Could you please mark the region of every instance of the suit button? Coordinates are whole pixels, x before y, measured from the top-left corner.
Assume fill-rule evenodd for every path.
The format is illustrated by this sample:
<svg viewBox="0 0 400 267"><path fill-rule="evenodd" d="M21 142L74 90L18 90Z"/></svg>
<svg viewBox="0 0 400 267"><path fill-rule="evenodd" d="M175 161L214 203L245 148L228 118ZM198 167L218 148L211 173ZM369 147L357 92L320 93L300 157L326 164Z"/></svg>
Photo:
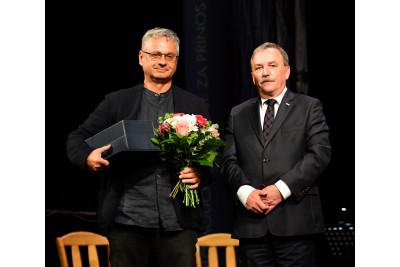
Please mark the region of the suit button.
<svg viewBox="0 0 400 267"><path fill-rule="evenodd" d="M271 160L269 159L264 158L263 161L263 163L265 163Z"/></svg>

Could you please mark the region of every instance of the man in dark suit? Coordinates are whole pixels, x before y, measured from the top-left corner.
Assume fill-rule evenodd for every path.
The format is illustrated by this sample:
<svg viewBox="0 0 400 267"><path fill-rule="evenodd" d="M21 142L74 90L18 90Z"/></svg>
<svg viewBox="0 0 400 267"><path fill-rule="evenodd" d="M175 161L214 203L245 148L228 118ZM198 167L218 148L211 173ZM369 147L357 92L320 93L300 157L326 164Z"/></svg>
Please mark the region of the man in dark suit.
<svg viewBox="0 0 400 267"><path fill-rule="evenodd" d="M99 202L98 219L102 229L110 241L111 263L112 267L144 267L150 265L178 267L195 266L197 231L205 231L204 216L201 205L195 208L185 206L182 202L183 194L179 194L173 199L168 196L179 178L185 184L191 184L190 189L201 188L211 182L215 173L211 168L191 167L180 172L179 176L162 162L157 154L135 159L131 161L117 162L113 165L107 160L102 158L102 153L110 149L110 145L94 149L88 146L84 140L123 120L152 120L154 125L158 125L157 118L167 113L177 113L198 114L210 118L205 102L200 98L172 84L172 78L176 71L179 52L179 38L172 30L160 28L148 30L143 37L138 59L144 73L144 82L133 87L110 93L105 98L82 124L67 137L67 153L71 162L85 170L103 173L103 177L108 185L99 192ZM198 194L201 199L201 189Z"/></svg>
<svg viewBox="0 0 400 267"><path fill-rule="evenodd" d="M319 192L317 186L317 180L330 161L331 151L328 128L320 101L308 96L294 93L286 88L286 81L289 77L290 71L288 55L281 47L273 43L264 43L254 50L251 60L252 80L258 91L259 97L244 102L232 108L229 119L225 138L228 144L223 153L222 160L222 174L235 200L235 213L232 236L240 240L239 252L242 266L301 266L308 267L315 265L315 236L324 232L324 224Z"/></svg>

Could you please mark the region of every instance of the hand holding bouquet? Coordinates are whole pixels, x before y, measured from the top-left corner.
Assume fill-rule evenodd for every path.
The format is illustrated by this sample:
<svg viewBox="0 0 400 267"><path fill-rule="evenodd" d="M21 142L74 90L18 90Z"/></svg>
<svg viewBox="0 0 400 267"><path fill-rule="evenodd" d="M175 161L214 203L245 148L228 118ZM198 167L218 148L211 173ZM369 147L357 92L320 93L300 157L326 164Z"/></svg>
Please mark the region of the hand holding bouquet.
<svg viewBox="0 0 400 267"><path fill-rule="evenodd" d="M181 170L194 164L213 167L218 148L225 145L225 141L220 139L218 129L218 124L213 124L201 115L192 115L181 113L166 113L163 119L161 116L158 120L161 124L158 129L154 129L155 136L150 140L160 148L160 156L162 160L167 161L175 167ZM199 204L199 199L197 193L197 189L190 189L188 184L184 184L179 180L169 196L174 198L179 190L184 193L184 197L183 201L186 206L195 207Z"/></svg>

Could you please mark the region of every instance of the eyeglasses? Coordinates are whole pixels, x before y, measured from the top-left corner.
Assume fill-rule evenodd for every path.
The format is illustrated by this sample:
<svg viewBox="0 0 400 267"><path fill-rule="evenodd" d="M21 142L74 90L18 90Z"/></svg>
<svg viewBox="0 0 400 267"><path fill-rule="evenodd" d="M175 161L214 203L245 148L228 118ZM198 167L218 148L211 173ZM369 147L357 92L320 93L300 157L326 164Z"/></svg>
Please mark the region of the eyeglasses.
<svg viewBox="0 0 400 267"><path fill-rule="evenodd" d="M161 59L162 55L164 55L166 61L172 62L176 60L179 56L176 55L171 53L164 54L160 52L148 52L141 50L144 53L149 55L151 60L152 60L156 61Z"/></svg>

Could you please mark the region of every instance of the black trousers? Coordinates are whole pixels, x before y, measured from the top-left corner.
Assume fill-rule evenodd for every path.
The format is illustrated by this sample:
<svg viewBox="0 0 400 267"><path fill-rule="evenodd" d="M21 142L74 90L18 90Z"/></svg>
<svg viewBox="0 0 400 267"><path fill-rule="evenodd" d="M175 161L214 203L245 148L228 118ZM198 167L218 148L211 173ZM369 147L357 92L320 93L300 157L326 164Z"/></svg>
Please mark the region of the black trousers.
<svg viewBox="0 0 400 267"><path fill-rule="evenodd" d="M280 237L271 235L269 232L265 237L252 239L240 239L239 254L242 267L315 267L316 237L312 236Z"/></svg>
<svg viewBox="0 0 400 267"><path fill-rule="evenodd" d="M117 225L107 234L110 244L110 259L112 267L162 267L195 267L195 254L196 250L195 245L197 241L197 233L193 230L189 230L166 232L159 229L153 229L121 225Z"/></svg>

